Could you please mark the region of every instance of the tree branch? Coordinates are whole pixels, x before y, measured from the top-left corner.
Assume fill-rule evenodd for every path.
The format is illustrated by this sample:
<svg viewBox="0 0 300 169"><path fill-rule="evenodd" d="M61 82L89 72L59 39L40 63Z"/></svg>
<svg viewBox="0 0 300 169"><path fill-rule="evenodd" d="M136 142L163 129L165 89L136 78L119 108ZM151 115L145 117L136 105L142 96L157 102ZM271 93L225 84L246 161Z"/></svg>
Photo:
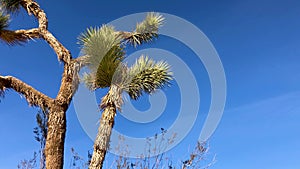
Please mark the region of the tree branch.
<svg viewBox="0 0 300 169"><path fill-rule="evenodd" d="M35 29L23 30L14 30L16 31L8 30L1 30L0 33L0 39L9 45L20 44L21 44L28 41L29 39L40 38L39 31L37 28L33 28Z"/></svg>
<svg viewBox="0 0 300 169"><path fill-rule="evenodd" d="M79 70L81 66L80 66L79 62L73 60L71 54L48 30L48 21L47 17L45 13L40 7L36 1L32 0L22 0L21 4L23 8L27 11L29 15L33 14L38 20L39 24L39 28L38 28L40 36L51 46L57 55L59 60L63 61L65 65L64 66L64 70L63 77L62 77L60 89L56 98L56 102L57 102L61 105L62 105L67 109L69 104L71 101L74 94L77 89L79 81L78 74Z"/></svg>
<svg viewBox="0 0 300 169"><path fill-rule="evenodd" d="M78 74L81 67L79 63L75 60L72 59L70 64L65 64L64 69L63 76L61 81L61 85L56 99L56 101L61 105L67 106L65 107L66 109L69 105L71 101L73 96L78 88L79 80L79 76Z"/></svg>
<svg viewBox="0 0 300 169"><path fill-rule="evenodd" d="M20 29L22 30L18 30L12 31L17 34L22 34L26 37L28 38L26 39L32 39L37 38L35 39L40 38L39 29L37 28L33 28L28 30Z"/></svg>
<svg viewBox="0 0 300 169"><path fill-rule="evenodd" d="M37 106L41 108L42 110L46 110L49 106L53 100L53 99L38 91L29 85L14 77L10 76L0 76L0 90L3 91L7 88L8 89L12 89L14 90L25 97L28 103L32 106Z"/></svg>
<svg viewBox="0 0 300 169"><path fill-rule="evenodd" d="M47 41L49 45L53 48L57 55L59 60L63 61L65 63L70 63L70 61L72 58L71 54L48 30L48 21L47 17L45 13L40 7L38 4L38 3L33 0L23 0L21 3L22 7L27 11L29 15L33 14L38 20L39 24L39 28L38 28L40 36L46 41Z"/></svg>
<svg viewBox="0 0 300 169"><path fill-rule="evenodd" d="M56 98L52 99L38 91L34 89L30 86L19 80L13 77L9 76L4 77L0 75L0 93L6 88L10 88L25 96L30 105L38 106L42 109L49 109L48 128L47 138L45 147L46 163L46 169L56 169L63 168L64 151L64 147L66 128L66 112L69 106L73 96L76 91L78 87L79 79L78 73L80 69L81 65L79 61L72 59L71 53L48 31L48 20L46 15L35 0L21 0L20 5L26 10L29 15L33 14L37 18L39 25L37 29L39 37L44 39L53 49L57 55L58 59L64 63L64 68L59 91Z"/></svg>

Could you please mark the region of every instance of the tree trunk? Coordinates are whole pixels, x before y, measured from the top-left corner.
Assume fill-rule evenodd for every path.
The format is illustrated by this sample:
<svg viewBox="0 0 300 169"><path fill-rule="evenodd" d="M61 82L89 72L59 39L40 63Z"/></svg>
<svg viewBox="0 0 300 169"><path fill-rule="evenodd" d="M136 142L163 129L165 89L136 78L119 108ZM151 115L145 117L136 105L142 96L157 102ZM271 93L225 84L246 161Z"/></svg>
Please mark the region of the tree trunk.
<svg viewBox="0 0 300 169"><path fill-rule="evenodd" d="M46 164L46 168L49 169L62 169L63 167L64 153L64 146L66 127L66 117L65 113L66 109L62 108L62 106L54 106L50 109L49 113L48 122L48 131L46 141L45 152Z"/></svg>
<svg viewBox="0 0 300 169"><path fill-rule="evenodd" d="M94 143L94 149L91 161L89 168L92 169L101 169L103 166L103 162L105 158L105 155L109 146L110 138L112 130L114 123L114 118L116 114L116 106L112 103L108 103L106 107L105 107L100 121L100 125L98 129L98 133L96 137L96 139Z"/></svg>

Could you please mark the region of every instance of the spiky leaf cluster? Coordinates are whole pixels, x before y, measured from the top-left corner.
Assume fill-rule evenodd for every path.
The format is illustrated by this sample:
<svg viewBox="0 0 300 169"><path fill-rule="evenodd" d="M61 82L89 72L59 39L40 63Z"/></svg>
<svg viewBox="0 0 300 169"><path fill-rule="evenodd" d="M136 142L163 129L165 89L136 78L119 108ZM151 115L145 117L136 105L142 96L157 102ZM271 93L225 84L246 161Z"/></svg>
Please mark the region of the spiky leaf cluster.
<svg viewBox="0 0 300 169"><path fill-rule="evenodd" d="M79 44L81 44L83 54L86 55L85 60L88 64L89 72L84 75L83 80L90 90L94 90L100 88L110 87L109 94L102 99L101 109L111 102L119 109L123 103L121 93L125 90L132 99L138 99L144 92L149 94L155 91L156 89L164 87L172 79L172 75L170 71L170 66L165 62L156 62L144 56L140 57L133 66L129 68L125 63L123 63L125 53L121 43L124 37L114 30L113 26L104 25L99 28L91 28L79 36ZM128 36L128 41L132 40L132 44L139 44L150 41L153 37L157 36L158 28L162 25L163 18L161 15L154 13L149 13L144 21L137 24L136 30Z"/></svg>
<svg viewBox="0 0 300 169"><path fill-rule="evenodd" d="M29 38L23 35L24 34L17 33L13 31L7 30L7 29L9 25L9 15L4 12L1 9L0 12L0 40L9 45L19 45L27 41L28 39Z"/></svg>
<svg viewBox="0 0 300 169"><path fill-rule="evenodd" d="M118 73L117 70L117 68L123 63L121 63L124 57L124 53L122 48L119 46L115 46L111 48L103 58L100 63L97 70L95 80L95 84L97 88L101 88L108 87L111 85L113 77L115 78L114 80L118 80L116 81L113 82L116 83L120 78L121 77L117 78L113 76L119 76L121 75L119 71L122 71L118 69Z"/></svg>
<svg viewBox="0 0 300 169"><path fill-rule="evenodd" d="M172 74L170 71L170 66L165 62L161 61L156 63L156 62L151 59L147 57L141 56L132 67L129 68L128 72L128 76L127 83L125 87L125 90L129 95L132 99L137 99L141 96L143 92L150 94L156 90L157 89L161 88L172 80Z"/></svg>
<svg viewBox="0 0 300 169"><path fill-rule="evenodd" d="M111 83L114 74L117 68L124 59L124 55L123 48L119 45L121 44L121 40L112 26L104 25L100 28L91 28L89 29L79 37L79 42L82 46L82 52L87 56L86 58L88 63L88 68L90 69L90 73L86 74L84 78L84 81L90 89L102 88L109 87Z"/></svg>
<svg viewBox="0 0 300 169"><path fill-rule="evenodd" d="M9 15L7 15L2 11L0 9L0 31L4 30L8 27L9 23Z"/></svg>
<svg viewBox="0 0 300 169"><path fill-rule="evenodd" d="M100 28L91 28L87 29L87 31L81 34L78 39L79 39L79 44L81 44L83 54L88 55L87 60L89 64L88 66L91 70L92 71L97 71L98 67L98 65L106 54L109 51L115 46L119 46L120 44L121 39L117 36L113 27L108 25L104 25Z"/></svg>
<svg viewBox="0 0 300 169"><path fill-rule="evenodd" d="M22 0L0 0L0 4L2 8L6 10L7 12L12 13L18 12L20 8Z"/></svg>
<svg viewBox="0 0 300 169"><path fill-rule="evenodd" d="M128 42L131 44L136 47L137 46L143 44L141 43L146 43L151 41L158 36L158 30L160 26L162 26L164 19L161 15L157 13L151 12L146 16L145 20L140 23L137 24L136 27L135 31L131 33L131 37L130 35L126 40L126 42Z"/></svg>

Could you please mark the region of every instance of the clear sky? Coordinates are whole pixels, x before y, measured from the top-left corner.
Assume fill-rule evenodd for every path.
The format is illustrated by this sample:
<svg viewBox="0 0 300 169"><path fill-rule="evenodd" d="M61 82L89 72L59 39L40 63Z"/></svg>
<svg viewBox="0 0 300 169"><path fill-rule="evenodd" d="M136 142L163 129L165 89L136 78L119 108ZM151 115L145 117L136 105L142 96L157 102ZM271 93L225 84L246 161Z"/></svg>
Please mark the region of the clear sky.
<svg viewBox="0 0 300 169"><path fill-rule="evenodd" d="M127 1L115 0L107 1L85 0L62 1L56 0L51 1L39 0L39 4L47 13L49 21L49 29L71 52L73 57L77 57L80 51L77 41L77 36L88 27L101 25L130 14L153 11L167 13L183 18L192 23L205 33L216 49L223 64L226 76L227 86L227 97L225 110L219 126L210 139L210 154L216 154L217 162L211 169L251 169L255 168L272 169L298 169L300 165L299 159L300 153L300 50L300 2L296 0L252 0L204 1L200 0L182 1L177 0ZM1 54L0 75L12 75L17 77L52 97L56 95L59 88L63 65L59 64L53 51L44 41L36 40L22 46L8 47L4 44L0 45ZM31 157L34 150L38 150L38 143L34 141L32 129L36 126L35 117L37 110L28 106L25 99L10 90L0 104L0 169L15 168L20 160ZM185 139L171 151L176 157L181 154L187 155L189 147L193 147L199 136L204 119L207 114L210 101L210 85L207 73L202 63L189 48L173 39L162 36L152 44L143 46L137 50L153 47L164 49L177 55L187 64L196 77L201 95L201 101L199 115L191 131ZM163 115L155 121L148 124L137 124L128 122L121 116L117 116L115 129L120 132L133 136L144 137L159 131L161 127L168 129L176 117L179 101L178 86L175 81L172 86L164 90L167 97L167 105ZM74 147L83 156L92 148L93 142L84 131L79 122L72 103L67 113L66 162L64 167L69 168L70 156L70 148ZM37 26L37 21L30 17L22 10L19 15L12 17L11 29L26 28ZM147 97L143 97L140 101L132 103L140 110L147 110L150 106ZM104 95L104 91L97 92L98 100Z"/></svg>

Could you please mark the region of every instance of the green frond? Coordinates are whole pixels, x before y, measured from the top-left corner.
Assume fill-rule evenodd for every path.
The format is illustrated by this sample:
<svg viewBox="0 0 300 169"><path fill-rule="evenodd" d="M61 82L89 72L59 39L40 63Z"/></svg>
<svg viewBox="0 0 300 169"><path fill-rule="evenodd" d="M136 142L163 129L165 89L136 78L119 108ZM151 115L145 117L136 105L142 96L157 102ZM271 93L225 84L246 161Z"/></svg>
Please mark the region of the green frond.
<svg viewBox="0 0 300 169"><path fill-rule="evenodd" d="M99 66L100 62L103 58L112 48L116 46L120 46L120 43L121 39L117 35L113 27L108 25L104 25L100 28L91 28L87 29L87 31L81 34L78 39L79 39L79 44L81 45L83 54L88 56L86 58L88 63L89 63L88 67L91 71L92 72L96 72Z"/></svg>
<svg viewBox="0 0 300 169"><path fill-rule="evenodd" d="M143 44L141 43L146 43L151 41L158 36L158 30L162 25L164 20L163 16L157 13L151 12L146 16L145 20L140 23L137 24L136 27L135 31L131 33L131 35L127 37L126 42L131 44L136 47L137 46Z"/></svg>
<svg viewBox="0 0 300 169"><path fill-rule="evenodd" d="M21 4L22 0L0 0L0 6L8 12L11 13L15 13L19 11Z"/></svg>
<svg viewBox="0 0 300 169"><path fill-rule="evenodd" d="M124 54L123 49L119 46L115 46L111 48L103 58L99 64L96 74L95 79L95 87L98 88L102 88L109 87L112 83L113 78L116 78L113 80L117 80L116 77L121 75L118 68L120 68L123 63L122 62L123 58L124 60Z"/></svg>
<svg viewBox="0 0 300 169"><path fill-rule="evenodd" d="M15 33L14 31L6 30L8 28L9 24L9 15L4 14L1 10L0 12L0 40L9 45L19 45L27 41L28 39L27 37L20 33Z"/></svg>
<svg viewBox="0 0 300 169"><path fill-rule="evenodd" d="M141 96L143 92L151 94L153 92L157 89L162 88L166 85L169 84L172 79L172 72L170 72L170 66L165 62L161 61L156 63L156 62L151 59L147 57L141 56L132 67L129 68L128 73L127 83L125 85L125 89L124 89L129 95L132 99L137 99Z"/></svg>
<svg viewBox="0 0 300 169"><path fill-rule="evenodd" d="M86 32L81 34L78 39L79 39L79 43L82 47L82 52L88 57L86 57L90 73L86 75L84 81L89 88L92 89L103 88L111 86L113 76L114 76L116 70L123 60L125 55L123 49L120 44L121 44L121 40L112 26L103 25L101 28L89 28Z"/></svg>
<svg viewBox="0 0 300 169"><path fill-rule="evenodd" d="M148 13L145 20L142 22L138 24L137 24L136 28L136 32L141 33L156 33L158 32L158 28L163 25L164 18L158 13L150 12L152 13Z"/></svg>

